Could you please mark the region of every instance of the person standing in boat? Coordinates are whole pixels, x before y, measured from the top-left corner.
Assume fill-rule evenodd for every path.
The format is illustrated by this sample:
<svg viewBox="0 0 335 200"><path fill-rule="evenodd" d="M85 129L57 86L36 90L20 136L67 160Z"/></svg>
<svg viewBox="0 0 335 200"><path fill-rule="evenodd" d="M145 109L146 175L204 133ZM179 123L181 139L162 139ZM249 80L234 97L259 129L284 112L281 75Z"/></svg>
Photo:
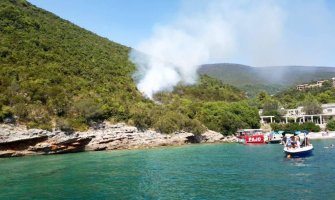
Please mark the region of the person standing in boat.
<svg viewBox="0 0 335 200"><path fill-rule="evenodd" d="M297 137L296 140L295 148L300 148L301 145L299 137Z"/></svg>
<svg viewBox="0 0 335 200"><path fill-rule="evenodd" d="M296 140L295 136L291 136L290 138L292 147L295 148L296 146Z"/></svg>
<svg viewBox="0 0 335 200"><path fill-rule="evenodd" d="M297 134L295 137L294 135L295 143L295 148L300 148L301 144L300 142L300 138Z"/></svg>
<svg viewBox="0 0 335 200"><path fill-rule="evenodd" d="M292 142L290 137L287 137L286 140L286 145L285 143L286 147L291 148L292 146Z"/></svg>

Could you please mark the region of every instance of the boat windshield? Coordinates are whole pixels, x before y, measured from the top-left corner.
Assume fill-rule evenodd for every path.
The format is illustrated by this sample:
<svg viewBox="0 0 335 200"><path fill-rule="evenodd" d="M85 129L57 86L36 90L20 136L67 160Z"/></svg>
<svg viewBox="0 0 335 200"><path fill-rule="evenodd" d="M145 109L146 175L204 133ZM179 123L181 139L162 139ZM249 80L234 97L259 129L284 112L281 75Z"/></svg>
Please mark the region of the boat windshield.
<svg viewBox="0 0 335 200"><path fill-rule="evenodd" d="M262 135L264 134L262 129L242 129L244 130L239 130L237 135L240 136L251 136Z"/></svg>

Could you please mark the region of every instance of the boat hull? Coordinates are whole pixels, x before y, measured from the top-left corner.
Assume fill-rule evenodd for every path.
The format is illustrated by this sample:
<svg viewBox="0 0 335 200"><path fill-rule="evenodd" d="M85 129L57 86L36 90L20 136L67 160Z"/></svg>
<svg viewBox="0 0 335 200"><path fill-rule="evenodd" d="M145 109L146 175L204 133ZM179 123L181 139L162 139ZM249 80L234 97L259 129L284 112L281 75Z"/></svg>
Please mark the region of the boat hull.
<svg viewBox="0 0 335 200"><path fill-rule="evenodd" d="M244 139L244 144L266 144L264 139L264 135L255 135L253 136L245 136Z"/></svg>
<svg viewBox="0 0 335 200"><path fill-rule="evenodd" d="M284 150L284 151L286 155L290 155L292 157L304 157L309 156L311 155L313 150L313 146L311 144L310 146L302 147L303 148L298 148L294 149L285 147Z"/></svg>
<svg viewBox="0 0 335 200"><path fill-rule="evenodd" d="M276 144L281 143L282 140L280 139L278 140L269 140L268 143L272 144Z"/></svg>

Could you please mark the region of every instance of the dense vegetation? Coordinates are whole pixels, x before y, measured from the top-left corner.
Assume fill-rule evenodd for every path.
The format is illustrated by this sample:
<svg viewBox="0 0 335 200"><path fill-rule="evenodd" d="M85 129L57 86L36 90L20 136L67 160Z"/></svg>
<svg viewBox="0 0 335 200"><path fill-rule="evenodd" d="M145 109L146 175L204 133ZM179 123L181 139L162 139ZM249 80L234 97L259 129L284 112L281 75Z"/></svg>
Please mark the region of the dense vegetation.
<svg viewBox="0 0 335 200"><path fill-rule="evenodd" d="M311 122L305 122L307 123L300 124L296 123L280 124L274 124L276 123L271 124L271 126L272 130L277 131L289 131L302 130L306 130L312 132L318 132L320 131L320 127Z"/></svg>
<svg viewBox="0 0 335 200"><path fill-rule="evenodd" d="M222 83L221 81L203 75L198 84L191 86L179 86L171 93L160 93L155 96L155 99L166 105L181 111L185 115L192 119L202 122L207 127L212 130L218 131L224 134L232 134L239 128L257 128L260 126L259 121L258 109L249 103L244 94L244 93L233 87Z"/></svg>
<svg viewBox="0 0 335 200"><path fill-rule="evenodd" d="M316 101L322 104L333 103L335 103L335 89L330 81L328 81L323 84L323 86L324 87L307 89L302 91L298 91L294 88L281 92L275 95L275 98L282 103L282 105L286 108L297 108L295 107L300 106L305 102ZM335 76L335 73L331 75Z"/></svg>
<svg viewBox="0 0 335 200"><path fill-rule="evenodd" d="M246 101L245 94L238 89L206 76L202 77L196 85L192 86L178 85L172 93L163 92L155 96L155 101L145 99L137 89L132 77L135 70L134 65L128 60L129 48L100 37L52 14L38 8L23 0L1 0L0 6L0 121L15 120L20 123L24 123L31 127L50 129L54 126L66 131L83 130L96 123L105 120L115 122L122 121L136 126L143 129L154 128L162 132L169 133L180 130L191 131L195 133L202 133L207 127L225 134L231 134L238 128L259 128L259 118L257 108Z"/></svg>
<svg viewBox="0 0 335 200"><path fill-rule="evenodd" d="M125 111L128 103L144 101L131 79L131 74L135 68L127 59L129 48L109 41L74 25L52 14L37 8L24 1L5 0L0 2L0 57L1 61L0 76L0 106L7 114L11 111L20 121L27 122L30 127L51 127L52 120L64 121L80 128L92 119L101 119L111 116L121 120L126 118Z"/></svg>
<svg viewBox="0 0 335 200"><path fill-rule="evenodd" d="M327 130L331 131L335 131L335 120L333 119L329 121L328 120L327 127L326 125Z"/></svg>

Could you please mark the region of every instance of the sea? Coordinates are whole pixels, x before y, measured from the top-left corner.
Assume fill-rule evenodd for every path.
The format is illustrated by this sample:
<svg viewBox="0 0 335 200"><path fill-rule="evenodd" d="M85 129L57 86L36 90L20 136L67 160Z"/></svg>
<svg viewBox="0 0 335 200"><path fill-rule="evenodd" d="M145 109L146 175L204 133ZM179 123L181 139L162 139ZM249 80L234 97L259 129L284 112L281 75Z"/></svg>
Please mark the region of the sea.
<svg viewBox="0 0 335 200"><path fill-rule="evenodd" d="M331 148L331 144L335 144L335 140L313 140L314 150L313 155L305 158L286 158L280 144L255 145L229 144L201 144L138 150L126 150L91 152L43 156L32 156L0 159L0 200L22 199L26 200L33 199L49 200L60 199L123 199L156 199L163 200L190 199L194 200L219 199L335 199L335 148Z"/></svg>

